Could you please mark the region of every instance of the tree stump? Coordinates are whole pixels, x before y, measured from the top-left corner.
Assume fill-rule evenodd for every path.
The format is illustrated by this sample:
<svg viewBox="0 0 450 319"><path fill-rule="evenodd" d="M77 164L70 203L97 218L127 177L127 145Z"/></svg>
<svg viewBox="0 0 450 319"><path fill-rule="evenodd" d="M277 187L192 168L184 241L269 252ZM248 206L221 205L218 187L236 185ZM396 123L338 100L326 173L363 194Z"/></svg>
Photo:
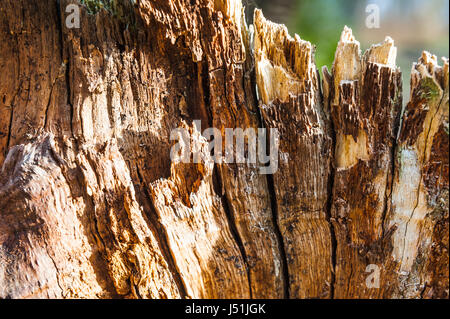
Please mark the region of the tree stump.
<svg viewBox="0 0 450 319"><path fill-rule="evenodd" d="M413 66L410 101L402 111L401 73L396 64L396 49L391 37L362 53L350 29L344 28L331 71L324 68L322 79L314 62L314 45L297 36L290 36L286 27L267 21L260 10L256 10L253 25L247 26L241 0L156 1L152 0L59 0L3 0L0 5L0 74L0 242L0 298L448 298L449 78L447 58L440 67L435 56L425 52ZM277 137L264 136L269 146L277 146L276 168L268 174L260 171L268 168L259 156L253 163L237 161L243 155L233 148L214 148L214 152L236 160L216 161L204 131L209 127L225 137L229 128L247 133L261 129L276 129ZM173 132L182 128L191 135L188 148L202 160L187 163L172 161ZM79 28L67 27L68 5L79 8ZM245 154L251 153L251 136L245 135Z"/></svg>

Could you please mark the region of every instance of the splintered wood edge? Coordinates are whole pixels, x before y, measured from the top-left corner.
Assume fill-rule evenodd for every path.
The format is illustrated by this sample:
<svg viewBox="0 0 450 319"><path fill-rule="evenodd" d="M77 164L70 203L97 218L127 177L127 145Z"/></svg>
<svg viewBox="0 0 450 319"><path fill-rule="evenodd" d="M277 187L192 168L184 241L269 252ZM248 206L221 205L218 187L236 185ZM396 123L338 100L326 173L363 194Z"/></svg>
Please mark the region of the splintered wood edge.
<svg viewBox="0 0 450 319"><path fill-rule="evenodd" d="M308 93L306 86L309 81L317 82L317 78L316 67L314 61L314 49L310 42L302 40L296 33L293 39L289 34L286 26L274 23L265 19L261 10L256 9L254 13L254 28L255 32L254 47L256 74L256 79L259 96L264 104L268 105L276 99L283 101L287 101L290 95L298 95L304 93Z"/></svg>
<svg viewBox="0 0 450 319"><path fill-rule="evenodd" d="M447 58L443 58L444 65L439 67L437 57L424 50L418 62L413 64L411 75L411 99L403 118L403 124L399 133L398 147L396 151L397 160L396 164L397 168L392 197L393 211L389 221L391 226L396 224L399 230L394 233L393 239L394 247L393 256L400 266L400 275L406 276L414 269L419 247L430 244L433 226L428 224L421 226L426 220L426 216L434 210L433 204L428 201L428 191L424 184L424 169L430 160L435 137L442 125L448 129L449 107L448 98L449 86L449 63ZM415 114L425 114L420 127L413 128L409 125L414 121ZM417 194L414 202L406 201L404 196L409 193Z"/></svg>
<svg viewBox="0 0 450 319"><path fill-rule="evenodd" d="M216 10L220 11L228 18L233 21L235 25L239 28L241 27L243 18L242 12L243 8L241 0L214 0L214 6Z"/></svg>
<svg viewBox="0 0 450 319"><path fill-rule="evenodd" d="M345 26L338 43L332 68L332 73L334 80L334 97L332 105L336 105L339 100L339 87L342 81L351 81L360 80L361 76L361 70L362 68L360 43L354 37L351 29Z"/></svg>
<svg viewBox="0 0 450 319"><path fill-rule="evenodd" d="M394 45L394 41L390 37L386 37L385 41L381 43L373 45L361 56L360 44L354 36L351 29L345 26L337 46L331 74L325 66L323 69L323 90L325 103L330 103L327 107L331 110L339 105L341 85L350 84L361 87L364 74L369 64L375 64L395 70L397 69L395 62L397 54L397 49ZM364 130L360 130L356 140L350 135L344 135L340 132L339 123L334 123L337 132L336 137L337 141L335 155L337 170L345 170L351 168L360 160L369 160L368 138L367 134Z"/></svg>

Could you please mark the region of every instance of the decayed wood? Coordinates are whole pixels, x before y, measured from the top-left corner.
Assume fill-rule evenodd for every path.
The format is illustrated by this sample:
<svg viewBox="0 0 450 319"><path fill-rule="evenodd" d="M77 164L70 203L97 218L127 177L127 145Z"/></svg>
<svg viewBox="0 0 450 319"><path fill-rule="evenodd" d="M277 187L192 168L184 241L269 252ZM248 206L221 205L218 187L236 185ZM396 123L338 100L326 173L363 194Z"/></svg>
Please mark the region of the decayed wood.
<svg viewBox="0 0 450 319"><path fill-rule="evenodd" d="M331 209L331 213L336 237L336 275L335 298L363 298L384 297L393 275L385 264L385 260L390 258L390 238L393 228L386 229L383 225L392 183L393 156L401 102L401 74L395 65L396 49L391 39L387 38L383 43L371 47L362 57L359 44L354 38L351 31L346 28L343 32L337 48L330 81L324 85L331 88L324 97L329 101L335 136L335 168ZM380 266L382 287L375 289L366 285L365 281L367 276L366 269L370 265Z"/></svg>
<svg viewBox="0 0 450 319"><path fill-rule="evenodd" d="M166 262L159 251L158 244L142 210L136 200L134 188L129 176L129 171L116 145L110 144L80 150L78 154L66 154L78 165L72 170L60 156L63 150L59 149L52 135L44 135L31 143L13 147L4 163L1 177L2 187L0 195L2 217L1 230L2 238L0 271L1 275L0 295L4 298L74 298L115 297L119 295L152 298L176 298L180 296Z"/></svg>
<svg viewBox="0 0 450 319"><path fill-rule="evenodd" d="M150 185L151 198L163 230L166 234L169 249L181 278L187 296L194 298L250 298L250 291L246 261L235 237L227 215L226 199L216 192L215 187L216 176L212 167L205 167L201 163L171 167L171 178L167 180L157 180ZM234 13L230 7L206 1L199 4L177 6L170 3L166 5L151 2L141 7L146 23L154 23L153 20L163 23L162 32L166 32L167 26L173 31L173 42L185 41L187 52L181 52L185 57L186 71L177 75L182 83L178 92L170 92L170 96L179 96L178 111L171 115L175 121L186 121L197 136L197 141L201 142L200 129L191 123L193 119L200 119L204 129L210 126L209 107L212 73L231 68L233 63L243 59L241 36L236 26L225 29L225 25L230 23ZM221 77L216 89L226 88L226 84ZM142 179L147 180L145 171L141 170ZM176 123L170 123L169 128L173 129ZM147 30L155 30L152 24ZM174 59L170 63L180 63ZM170 86L166 90L174 90ZM215 11L216 6L221 7Z"/></svg>
<svg viewBox="0 0 450 319"><path fill-rule="evenodd" d="M277 128L279 132L279 169L273 176L273 186L275 191L277 219L283 240L289 277L289 296L293 298L322 298L331 297L332 283L332 240L329 221L326 214L327 209L332 149L331 133L328 120L324 114L320 94L318 72L314 63L312 44L297 37L293 38L289 36L286 28L267 21L258 9L255 13L255 46L256 80L261 101L261 112L266 127Z"/></svg>
<svg viewBox="0 0 450 319"><path fill-rule="evenodd" d="M259 168L262 164L258 162L255 164L227 163L218 164L218 192L222 195L232 222L236 228L236 236L246 263L250 288L250 296L254 298L283 298L285 293L285 278L282 270L284 261L277 232L277 226L273 219L270 191L268 184L267 176L260 174ZM248 129L253 129L256 134L262 125L259 118L253 78L253 68L252 49L247 28L243 18L235 22L240 29L241 35L234 33L236 38L231 42L236 48L240 44L242 50L235 50L236 57L223 66L208 65L208 74L209 108L212 127L219 129L225 138L225 128L241 128L244 132ZM242 7L237 7L237 13L243 14ZM214 54L223 54L220 50L215 49ZM237 153L233 149L233 154L236 159ZM244 148L249 149L248 142ZM224 52L230 50L225 47ZM223 148L223 154L227 151ZM242 25L238 25L240 20Z"/></svg>
<svg viewBox="0 0 450 319"><path fill-rule="evenodd" d="M112 1L114 5L94 13L81 5L80 29L65 27L66 5L80 3L75 0L45 1L5 0L0 7L0 104L0 298L448 298L448 59L441 68L434 57L426 52L413 67L411 100L401 116L401 80L395 61L396 50L390 37L361 56L358 43L346 27L339 42L331 73L324 69L322 82L315 65L313 44L289 35L286 28L266 20L261 11L255 11L254 25L247 27L240 0ZM260 164L214 163L202 130L215 126L225 137L225 128L278 128L279 170L268 176L259 173ZM204 161L189 164L170 161L171 133L176 128L186 128L192 137L191 150L198 150ZM366 283L368 265L380 267L380 288L373 288Z"/></svg>
<svg viewBox="0 0 450 319"><path fill-rule="evenodd" d="M444 67L439 66L435 57L425 51L417 63L413 67L411 81L411 99L406 108L395 154L395 170L390 212L387 219L387 225L398 227L392 238L393 257L398 266L398 273L395 297L411 298L426 297L448 297L448 213L449 209L448 198L449 179L448 170L449 146L448 142L449 92L449 68L448 59L444 59Z"/></svg>

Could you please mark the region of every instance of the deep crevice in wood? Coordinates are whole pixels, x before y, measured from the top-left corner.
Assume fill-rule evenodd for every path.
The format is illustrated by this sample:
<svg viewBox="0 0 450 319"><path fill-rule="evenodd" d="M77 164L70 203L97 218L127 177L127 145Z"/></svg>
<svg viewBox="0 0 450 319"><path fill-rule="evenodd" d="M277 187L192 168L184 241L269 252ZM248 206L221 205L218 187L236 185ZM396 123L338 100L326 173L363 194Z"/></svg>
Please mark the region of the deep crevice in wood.
<svg viewBox="0 0 450 319"><path fill-rule="evenodd" d="M289 269L287 263L287 259L285 250L284 239L281 233L280 228L278 222L278 212L276 198L274 183L273 179L273 175L267 175L267 179L270 196L271 202L271 207L275 232L278 239L280 255L281 255L283 277L284 279L284 298L289 300L290 296L289 290L290 284Z"/></svg>
<svg viewBox="0 0 450 319"><path fill-rule="evenodd" d="M168 236L166 231L164 227L158 219L156 213L156 209L151 195L148 190L148 186L143 179L138 165L136 165L136 172L140 181L141 185L144 189L143 194L146 197L152 211L150 212L145 212L150 221L153 225L156 232L155 236L161 249L161 252L165 259L168 265L170 271L174 279L182 299L186 299L187 295L187 291L179 269L177 268L175 260L176 258L173 254L168 242Z"/></svg>
<svg viewBox="0 0 450 319"><path fill-rule="evenodd" d="M252 299L252 289L250 271L249 267L248 258L241 238L237 229L235 220L232 212L230 208L226 194L224 194L224 190L221 177L220 170L216 163L213 170L213 182L215 186L215 189L218 193L221 199L222 204L227 220L231 234L239 249L241 256L243 260L246 274L248 282L249 292L250 299Z"/></svg>

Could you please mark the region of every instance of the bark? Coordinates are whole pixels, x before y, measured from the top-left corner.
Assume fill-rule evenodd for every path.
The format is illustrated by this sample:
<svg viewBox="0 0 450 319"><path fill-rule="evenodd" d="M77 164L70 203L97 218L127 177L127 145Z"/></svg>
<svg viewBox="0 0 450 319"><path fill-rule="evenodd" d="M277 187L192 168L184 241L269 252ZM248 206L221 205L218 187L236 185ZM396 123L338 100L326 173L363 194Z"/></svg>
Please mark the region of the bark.
<svg viewBox="0 0 450 319"><path fill-rule="evenodd" d="M313 49L311 43L301 40L297 35L294 39L289 36L286 28L266 21L259 10L255 12L255 43L256 79L261 99L260 107L265 126L278 129L280 133L280 144L279 149L280 159L279 168L273 177L273 185L276 201L274 208L284 245L288 274L289 296L293 298L321 298L332 297L332 240L327 212L328 187L330 176L332 143L329 122L324 113L320 94L318 73L313 60Z"/></svg>
<svg viewBox="0 0 450 319"><path fill-rule="evenodd" d="M395 154L395 168L390 211L386 219L387 225L396 225L397 229L392 238L393 250L393 257L397 265L399 275L395 296L409 298L439 296L448 297L448 189L449 185L448 162L449 141L448 136L449 100L449 68L448 59L444 59L444 67L438 66L436 57L424 52L418 63L413 65L411 81L412 97L406 108Z"/></svg>
<svg viewBox="0 0 450 319"><path fill-rule="evenodd" d="M330 83L326 85L332 88L326 96L330 103L331 115L335 132L335 168L331 206L331 215L336 238L336 274L335 297L340 298L378 298L389 295L390 285L383 285L379 290L368 287L364 283L367 276L366 267L372 264L382 268L380 280L384 282L390 281L393 275L385 262L391 254L390 239L393 229L384 227L384 222L392 180L393 157L399 114L401 107L401 73L395 66L396 49L391 39L387 38L384 43L371 47L361 58L359 44L354 38L350 30L346 29L342 34L337 50Z"/></svg>
<svg viewBox="0 0 450 319"><path fill-rule="evenodd" d="M101 1L47 0L43 1L1 0L0 11L0 105L0 298L448 298L448 166L448 90L448 59L440 67L435 57L426 52L413 67L411 100L402 112L401 74L395 63L396 49L391 38L361 54L358 42L346 27L339 42L332 71L324 69L322 80L314 61L314 46L286 29L265 19L261 11L256 11L253 25L247 27L240 0ZM278 128L279 157L278 170L272 175L259 174L262 163L214 163L203 130L214 126L225 136L225 128ZM189 145L203 160L193 164L171 162L171 132L178 127L188 129L194 142ZM66 6L71 3L80 5L80 28L66 28ZM372 264L380 269L379 289L366 284ZM236 150L222 149L220 153L238 156Z"/></svg>

